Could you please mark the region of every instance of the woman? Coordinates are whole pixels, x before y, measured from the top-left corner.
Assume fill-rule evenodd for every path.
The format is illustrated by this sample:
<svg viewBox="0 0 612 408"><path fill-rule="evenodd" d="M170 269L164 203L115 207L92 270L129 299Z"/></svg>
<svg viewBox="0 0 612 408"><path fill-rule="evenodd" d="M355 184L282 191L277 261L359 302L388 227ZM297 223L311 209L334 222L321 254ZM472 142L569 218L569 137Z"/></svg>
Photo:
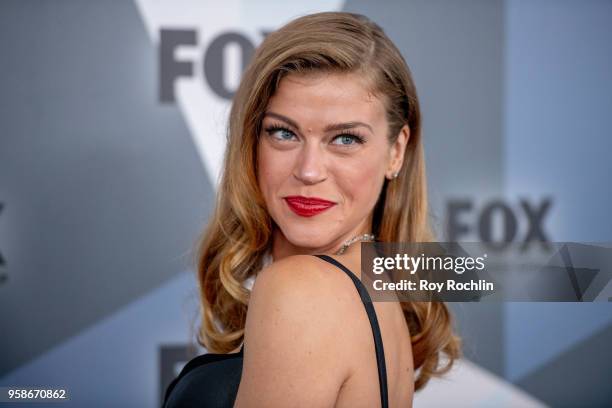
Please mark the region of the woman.
<svg viewBox="0 0 612 408"><path fill-rule="evenodd" d="M381 28L360 14L325 12L300 17L267 36L256 52L240 83L230 114L227 149L216 208L201 242L198 265L203 317L199 340L211 353L192 360L167 390L167 406L306 407L342 407L411 406L414 391L422 388L431 376L445 372L459 354L459 341L453 333L449 312L443 303L369 302L360 280L360 242L371 240L386 242L423 242L432 240L427 218L426 183L417 94L406 63ZM445 366L438 365L442 353L448 357Z"/></svg>

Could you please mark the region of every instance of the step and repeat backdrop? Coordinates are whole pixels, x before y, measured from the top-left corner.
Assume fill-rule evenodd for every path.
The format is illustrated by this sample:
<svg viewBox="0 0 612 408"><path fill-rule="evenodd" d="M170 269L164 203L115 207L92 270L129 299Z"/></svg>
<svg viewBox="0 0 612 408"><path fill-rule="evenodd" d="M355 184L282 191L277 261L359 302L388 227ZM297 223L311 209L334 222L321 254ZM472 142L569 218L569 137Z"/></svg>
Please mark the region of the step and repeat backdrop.
<svg viewBox="0 0 612 408"><path fill-rule="evenodd" d="M400 49L413 72L421 102L432 218L440 239L520 243L528 240L612 242L612 135L608 119L612 110L612 1L418 0L378 2L353 0L275 1L169 1L139 0L85 2L4 0L0 7L0 386L41 386L67 389L70 399L61 406L159 406L166 386L190 356L206 351L197 346L198 300L193 258L196 239L211 212L225 144L225 127L232 97L246 64L265 35L300 15L320 11L347 11L365 14L383 27ZM467 357L444 379L434 381L415 397L415 406L439 406L450 401L461 406L600 406L612 404L612 303L452 303Z"/></svg>

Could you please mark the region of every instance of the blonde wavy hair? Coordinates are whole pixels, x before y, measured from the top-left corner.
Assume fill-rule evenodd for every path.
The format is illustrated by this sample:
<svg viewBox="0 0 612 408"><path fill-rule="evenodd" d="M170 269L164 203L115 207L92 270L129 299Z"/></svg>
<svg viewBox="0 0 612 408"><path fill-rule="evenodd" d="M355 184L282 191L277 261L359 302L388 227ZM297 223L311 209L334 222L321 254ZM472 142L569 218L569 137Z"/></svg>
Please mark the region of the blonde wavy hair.
<svg viewBox="0 0 612 408"><path fill-rule="evenodd" d="M393 144L404 124L408 124L411 134L405 153L405 161L397 178L390 184L386 179L374 211L372 231L380 242L433 242L433 234L429 225L424 156L421 138L421 119L416 90L408 67L399 51L378 25L362 15L342 12L322 12L297 18L278 30L269 34L257 49L243 76L233 100L227 134L227 147L214 211L198 243L197 268L200 289L202 320L197 341L211 352L228 353L236 350L242 342L250 292L242 283L261 269L264 254L270 249L273 225L257 183L257 143L264 112L281 79L287 74L319 71L363 74L368 79L374 94L383 96L389 125L388 140ZM460 341L453 331L451 315L443 302L402 302L401 306L410 330L415 370L420 369L414 385L417 390L423 387L432 375L440 375L447 371L460 354ZM447 357L442 365L443 354Z"/></svg>

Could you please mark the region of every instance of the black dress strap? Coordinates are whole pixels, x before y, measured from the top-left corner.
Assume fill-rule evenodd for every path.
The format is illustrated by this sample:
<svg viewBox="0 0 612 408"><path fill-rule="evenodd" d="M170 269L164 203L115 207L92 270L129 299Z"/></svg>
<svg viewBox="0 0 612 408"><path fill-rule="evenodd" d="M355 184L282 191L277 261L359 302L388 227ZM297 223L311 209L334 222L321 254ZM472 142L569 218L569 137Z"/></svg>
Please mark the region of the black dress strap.
<svg viewBox="0 0 612 408"><path fill-rule="evenodd" d="M388 399L387 378L383 344L380 329L377 318L370 296L362 282L347 268L335 259L327 255L318 254L313 256L315 256L328 262L336 266L345 272L352 280L358 292L365 307L372 329L374 341L377 362L381 401L382 408L388 408Z"/></svg>

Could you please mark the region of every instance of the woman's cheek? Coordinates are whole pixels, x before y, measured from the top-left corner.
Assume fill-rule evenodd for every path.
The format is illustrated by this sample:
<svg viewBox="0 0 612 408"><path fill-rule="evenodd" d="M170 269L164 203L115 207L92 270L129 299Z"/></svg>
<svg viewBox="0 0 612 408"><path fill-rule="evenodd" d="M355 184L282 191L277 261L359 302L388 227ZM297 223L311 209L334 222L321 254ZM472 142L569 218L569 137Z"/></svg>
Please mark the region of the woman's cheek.
<svg viewBox="0 0 612 408"><path fill-rule="evenodd" d="M352 195L360 207L365 207L359 209L365 211L371 204L371 202L375 196L374 201L376 201L379 185L379 177L381 181L385 174L381 172L380 167L372 165L372 162L362 162L354 168L362 170L353 174L353 179L351 183Z"/></svg>

